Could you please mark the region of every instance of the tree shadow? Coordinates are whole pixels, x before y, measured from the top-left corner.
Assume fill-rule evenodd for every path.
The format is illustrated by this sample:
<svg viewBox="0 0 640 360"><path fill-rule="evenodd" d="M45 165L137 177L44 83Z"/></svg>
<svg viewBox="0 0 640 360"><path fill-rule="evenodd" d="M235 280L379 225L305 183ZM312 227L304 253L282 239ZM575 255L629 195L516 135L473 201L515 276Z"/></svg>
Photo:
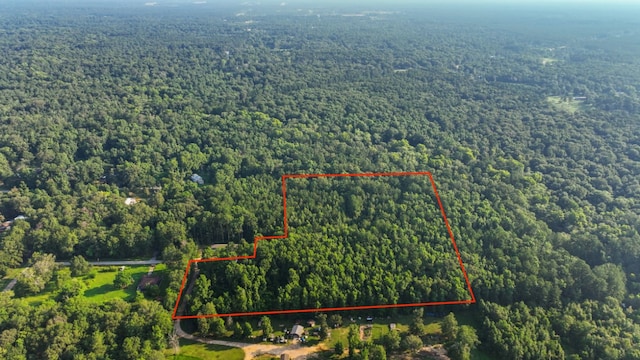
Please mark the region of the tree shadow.
<svg viewBox="0 0 640 360"><path fill-rule="evenodd" d="M105 284L98 287L88 289L84 292L84 296L87 297L91 297L100 296L108 293L113 291L120 290L111 284Z"/></svg>

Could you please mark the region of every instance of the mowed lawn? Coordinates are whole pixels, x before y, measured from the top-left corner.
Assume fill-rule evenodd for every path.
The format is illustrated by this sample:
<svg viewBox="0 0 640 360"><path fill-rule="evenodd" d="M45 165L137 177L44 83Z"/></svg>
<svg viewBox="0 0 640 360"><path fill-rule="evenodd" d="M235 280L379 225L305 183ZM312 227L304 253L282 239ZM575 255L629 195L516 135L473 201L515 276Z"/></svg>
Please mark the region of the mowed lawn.
<svg viewBox="0 0 640 360"><path fill-rule="evenodd" d="M180 339L180 347L179 354L176 356L173 349L169 349L165 350L165 355L167 359L176 360L207 360L211 359L218 360L244 360L244 351L241 349L217 345L205 344L184 339Z"/></svg>
<svg viewBox="0 0 640 360"><path fill-rule="evenodd" d="M141 278L148 273L149 266L137 266L135 267L125 267L125 272L131 274L134 280L133 284L124 289L116 288L113 284L116 275L119 270L108 272L98 272L94 278L84 280L87 287L84 294L88 301L100 303L116 298L121 298L127 301L135 299L137 286ZM165 271L167 265L159 264L155 268L153 274L160 275Z"/></svg>
<svg viewBox="0 0 640 360"><path fill-rule="evenodd" d="M116 298L120 298L129 301L135 300L137 284L143 276L148 273L149 266L136 266L134 267L125 267L124 271L132 275L134 280L133 284L123 289L116 288L113 284L116 274L120 271L118 267L94 267L93 272L95 276L87 276L79 278L85 285L84 297L90 302L101 303ZM35 306L55 297L56 293L53 282L50 282L42 293L24 298L30 305ZM166 265L162 264L157 264L153 274L162 276L166 269ZM69 268L61 268L58 272L69 272Z"/></svg>

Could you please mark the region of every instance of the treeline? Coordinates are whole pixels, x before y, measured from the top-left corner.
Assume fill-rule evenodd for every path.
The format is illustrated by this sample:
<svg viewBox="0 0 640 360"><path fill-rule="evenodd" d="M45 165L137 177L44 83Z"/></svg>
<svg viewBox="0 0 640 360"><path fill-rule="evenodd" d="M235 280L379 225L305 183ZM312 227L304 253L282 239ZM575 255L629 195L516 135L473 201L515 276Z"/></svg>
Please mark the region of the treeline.
<svg viewBox="0 0 640 360"><path fill-rule="evenodd" d="M172 321L167 311L158 302L141 299L133 304L120 299L112 300L104 304L94 304L81 297L76 297L63 302L47 302L35 309L23 300L12 298L12 292L1 292L0 300L0 357L4 359L144 359L164 359L163 350L167 347L168 337L172 332Z"/></svg>

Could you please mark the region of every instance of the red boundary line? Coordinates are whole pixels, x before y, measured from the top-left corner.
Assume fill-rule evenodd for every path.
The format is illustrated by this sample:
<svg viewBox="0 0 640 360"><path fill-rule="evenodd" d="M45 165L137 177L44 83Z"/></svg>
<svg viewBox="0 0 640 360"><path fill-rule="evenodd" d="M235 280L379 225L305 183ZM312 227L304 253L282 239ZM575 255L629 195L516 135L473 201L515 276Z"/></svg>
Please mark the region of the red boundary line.
<svg viewBox="0 0 640 360"><path fill-rule="evenodd" d="M254 250L252 255L238 256L222 258L193 259L189 260L184 273L181 286L172 315L172 320L216 317L284 314L329 311L354 310L409 307L448 305L459 305L476 303L476 299L452 231L448 221L431 172L391 172L344 174L288 174L282 175L283 212L284 216L283 220L284 234L273 236L260 236L254 238ZM283 239L288 238L287 202L286 189L286 179L293 178L354 177L375 177L425 175L429 178L449 236L454 249L470 295L471 299L465 300L398 304L321 308L286 310L261 311L237 313L192 315L176 316L178 308L185 286L188 274L192 263L252 259L256 258L258 242L262 240Z"/></svg>

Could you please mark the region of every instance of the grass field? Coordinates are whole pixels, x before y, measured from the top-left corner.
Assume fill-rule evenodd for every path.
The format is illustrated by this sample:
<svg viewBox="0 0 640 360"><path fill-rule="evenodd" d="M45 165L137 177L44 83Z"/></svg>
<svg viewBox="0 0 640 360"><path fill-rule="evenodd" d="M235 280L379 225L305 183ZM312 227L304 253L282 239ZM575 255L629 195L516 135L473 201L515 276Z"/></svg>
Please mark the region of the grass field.
<svg viewBox="0 0 640 360"><path fill-rule="evenodd" d="M88 286L83 295L91 302L104 302L116 298L121 298L125 300L130 301L134 299L136 295L136 288L139 281L148 272L149 266L140 266L136 267L125 268L124 272L129 272L132 276L134 280L134 283L125 289L116 289L113 285L114 280L118 270L113 272L98 272L94 279L87 279L84 283ZM153 274L160 274L166 269L166 265L162 264L158 264Z"/></svg>
<svg viewBox="0 0 640 360"><path fill-rule="evenodd" d="M184 339L180 339L180 348L179 355L174 355L174 349L165 349L165 355L167 359L176 360L207 360L211 359L216 360L244 360L244 351L241 349L228 347L217 345L204 344Z"/></svg>
<svg viewBox="0 0 640 360"><path fill-rule="evenodd" d="M138 281L148 272L149 266L137 266L135 267L127 267L124 271L130 273L134 280L133 284L124 289L119 289L114 287L113 282L118 271L118 267L114 267L114 271L103 272L99 271L101 267L94 267L95 277L92 278L88 276L81 278L86 287L84 294L85 298L90 302L98 303L107 301L116 298L121 298L127 301L131 301L135 298ZM42 293L24 298L30 305L35 306L55 297L55 290L53 282L50 282ZM162 264L158 264L155 269L154 274L161 275L166 271L166 265ZM69 272L69 268L64 268L57 271L60 272Z"/></svg>

